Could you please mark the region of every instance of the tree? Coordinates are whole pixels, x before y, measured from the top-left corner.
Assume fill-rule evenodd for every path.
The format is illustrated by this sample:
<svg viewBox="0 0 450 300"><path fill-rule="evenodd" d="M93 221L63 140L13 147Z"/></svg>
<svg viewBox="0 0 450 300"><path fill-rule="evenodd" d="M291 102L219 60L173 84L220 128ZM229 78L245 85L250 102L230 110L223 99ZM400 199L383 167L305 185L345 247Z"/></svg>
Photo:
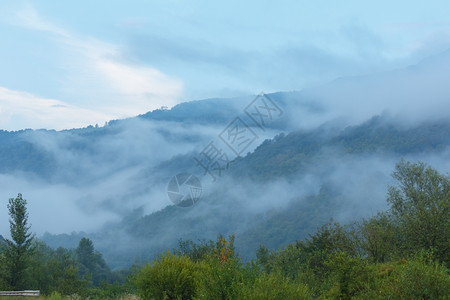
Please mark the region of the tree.
<svg viewBox="0 0 450 300"><path fill-rule="evenodd" d="M9 211L10 219L10 232L12 240L6 239L6 244L4 248L5 269L6 281L11 289L19 290L25 288L26 274L29 258L32 252L32 246L33 238L31 233L29 233L30 226L28 224L27 201L22 198L22 194L19 193L16 198L10 198L7 207Z"/></svg>
<svg viewBox="0 0 450 300"><path fill-rule="evenodd" d="M450 243L450 224L449 220L450 208L450 177L441 174L435 170L421 162L417 163L412 163L402 161L396 165L396 169L392 176L398 181L397 186L390 186L388 192L388 201L391 205L391 211L396 220L397 225L399 229L398 236L400 243L401 250L406 254L413 254L421 249L428 250L432 250L440 261L445 262L449 267L450 261L448 246Z"/></svg>
<svg viewBox="0 0 450 300"><path fill-rule="evenodd" d="M396 242L395 236L396 230L391 217L387 214L383 213L379 213L378 215L371 218L362 220L359 227L361 233L362 247L370 261L380 263L388 261L392 258L393 252L395 248Z"/></svg>
<svg viewBox="0 0 450 300"><path fill-rule="evenodd" d="M76 250L77 261L89 270L94 268L94 259L95 257L94 252L94 248L93 244L91 240L87 238L82 238L80 241L78 246Z"/></svg>
<svg viewBox="0 0 450 300"><path fill-rule="evenodd" d="M78 246L75 251L76 257L78 263L78 267L79 273L81 277L88 280L92 280L92 282L95 286L99 286L102 281L111 281L111 271L100 253L95 250L93 243L90 239L86 238L82 238L80 241Z"/></svg>

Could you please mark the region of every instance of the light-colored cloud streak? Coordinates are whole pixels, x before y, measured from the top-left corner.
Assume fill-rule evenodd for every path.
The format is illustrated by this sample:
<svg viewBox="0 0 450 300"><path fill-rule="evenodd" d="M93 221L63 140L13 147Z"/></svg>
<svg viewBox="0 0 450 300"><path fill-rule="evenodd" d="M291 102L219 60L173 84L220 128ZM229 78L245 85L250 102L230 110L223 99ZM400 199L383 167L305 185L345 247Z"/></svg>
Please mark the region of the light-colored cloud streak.
<svg viewBox="0 0 450 300"><path fill-rule="evenodd" d="M0 128L8 130L17 130L29 128L50 128L58 130L69 128L77 128L85 126L88 124L102 124L112 118L112 115L105 114L82 108L72 105L66 103L58 100L41 98L28 93L16 91L0 87Z"/></svg>
<svg viewBox="0 0 450 300"><path fill-rule="evenodd" d="M42 33L44 37L50 40L61 53L62 60L54 59L64 72L59 81L60 85L53 88L62 91L63 96L57 100L50 100L35 96L28 92L9 89L5 87L1 89L0 106L2 118L0 124L2 129L40 128L58 129L80 127L109 120L134 116L164 106L170 107L178 103L183 91L183 86L182 82L169 76L150 66L133 64L125 59L119 46L90 37L78 36L43 19L32 6L18 12L12 24Z"/></svg>

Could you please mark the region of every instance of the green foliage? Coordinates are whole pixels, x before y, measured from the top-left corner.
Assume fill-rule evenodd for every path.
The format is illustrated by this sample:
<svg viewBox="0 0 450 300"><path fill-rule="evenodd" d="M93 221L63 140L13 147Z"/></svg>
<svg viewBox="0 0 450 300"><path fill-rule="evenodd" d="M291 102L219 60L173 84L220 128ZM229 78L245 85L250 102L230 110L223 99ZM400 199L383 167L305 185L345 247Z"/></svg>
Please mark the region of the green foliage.
<svg viewBox="0 0 450 300"><path fill-rule="evenodd" d="M81 294L85 294L87 286L87 282L79 279L78 274L78 270L75 266L71 265L64 268L61 279L56 281L57 287L56 285L55 290L60 291L63 295Z"/></svg>
<svg viewBox="0 0 450 300"><path fill-rule="evenodd" d="M78 262L82 265L89 269L89 268L93 268L95 257L94 252L94 248L93 244L91 240L86 238L82 238L80 241L78 246L75 252L76 253Z"/></svg>
<svg viewBox="0 0 450 300"><path fill-rule="evenodd" d="M337 223L326 224L319 228L317 232L308 239L306 241L305 246L305 250L309 255L309 261L307 265L319 275L325 275L328 271L328 267L325 262L329 255L339 252L343 252L355 257L357 253L357 247L352 237L351 231Z"/></svg>
<svg viewBox="0 0 450 300"><path fill-rule="evenodd" d="M244 275L250 275L241 264L234 250L234 236L230 236L228 240L222 236L218 236L216 243L212 253L204 260L199 263L199 269L202 276L199 277L198 282L198 299L236 299L240 287L243 283L245 279L249 279L250 277ZM251 269L250 264L247 268Z"/></svg>
<svg viewBox="0 0 450 300"><path fill-rule="evenodd" d="M127 295L136 294L136 289L128 284L120 284L117 282L111 284L109 283L102 283L99 287L89 290L88 293L90 299L118 299Z"/></svg>
<svg viewBox="0 0 450 300"><path fill-rule="evenodd" d="M448 264L448 249L450 234L449 227L449 178L421 163L414 164L401 161L397 166L393 176L398 181L398 185L390 188L388 201L391 205L390 211L362 221L356 226L342 226L338 224L327 224L318 229L315 234L304 240L289 245L283 249L269 253L268 249L262 246L257 252L257 262L263 272L270 274L280 274L287 280L296 280L308 286L314 297L339 299L444 299L449 293L449 276L446 268L438 262ZM385 264L397 257L405 257L409 258L393 265ZM423 254L416 255L422 250L427 250L426 258Z"/></svg>
<svg viewBox="0 0 450 300"><path fill-rule="evenodd" d="M325 263L328 267L330 271L332 286L327 293L330 297L337 299L349 299L362 292L370 289L373 278L373 270L367 260L357 257L352 257L344 252L339 252L329 256Z"/></svg>
<svg viewBox="0 0 450 300"><path fill-rule="evenodd" d="M20 192L16 198L10 198L7 206L10 218L10 232L12 240L7 239L6 244L3 248L2 255L5 270L2 276L8 287L14 290L19 290L25 288L26 271L32 251L31 247L33 240L32 234L28 232L30 228L28 225L27 201L23 199Z"/></svg>
<svg viewBox="0 0 450 300"><path fill-rule="evenodd" d="M144 299L191 299L194 297L196 290L196 284L197 276L195 264L188 257L175 255L170 253L166 253L159 258L141 269L136 278L136 284L140 295Z"/></svg>
<svg viewBox="0 0 450 300"><path fill-rule="evenodd" d="M396 228L391 217L387 214L379 213L378 215L369 219L366 219L361 222L359 230L361 234L361 246L370 261L380 263L385 262L391 259L397 242L396 232Z"/></svg>
<svg viewBox="0 0 450 300"><path fill-rule="evenodd" d="M46 299L49 300L62 300L63 298L61 294L57 292L52 292L50 296Z"/></svg>
<svg viewBox="0 0 450 300"><path fill-rule="evenodd" d="M64 295L86 292L87 283L79 279L77 266L72 254L66 249L60 248L55 251L43 243L33 238L31 233L28 232L30 228L27 224L28 216L26 206L27 202L23 199L20 193L17 198L9 200L8 208L10 216L10 225L12 241L7 239L0 254L0 289L4 290L13 289L17 290L30 289L40 290L42 294L49 294L52 292L57 292Z"/></svg>
<svg viewBox="0 0 450 300"><path fill-rule="evenodd" d="M179 249L175 250L175 254L167 253L152 263L142 268L136 278L139 294L145 299L190 299L195 296L196 299L236 299L240 288L245 280L253 280L259 271L253 263L242 266L234 250L234 235L226 239L220 235L215 242L201 242L197 244L190 241L180 241Z"/></svg>
<svg viewBox="0 0 450 300"><path fill-rule="evenodd" d="M53 252L50 248L40 241L36 240L33 245L34 250L28 262L27 274L26 279L26 283L27 289L38 289L44 294L48 294L51 288L50 286L53 280L51 264L48 262L51 260L51 256Z"/></svg>
<svg viewBox="0 0 450 300"><path fill-rule="evenodd" d="M239 287L245 279L244 276L241 264L234 258L228 259L222 262L214 257L210 257L210 258L199 263L199 271L201 275L198 280L198 290L197 299L236 299L238 293Z"/></svg>
<svg viewBox="0 0 450 300"><path fill-rule="evenodd" d="M267 247L261 244L256 252L256 261L257 265L261 267L264 271L269 272L271 271L269 263L269 251Z"/></svg>
<svg viewBox="0 0 450 300"><path fill-rule="evenodd" d="M94 246L91 240L87 238L82 238L80 241L78 246L75 251L75 255L78 265L79 273L81 277L87 280L92 282L96 287L103 281L108 281L112 276L111 272L108 266L100 253L95 251Z"/></svg>
<svg viewBox="0 0 450 300"><path fill-rule="evenodd" d="M4 255L3 251L0 251L0 290L5 290L10 289L6 280L7 275L6 262L5 264L6 259Z"/></svg>
<svg viewBox="0 0 450 300"><path fill-rule="evenodd" d="M244 158L240 159L232 166L231 171L235 176L267 181L279 177L291 177L308 168L316 165L317 161L329 159L329 155L324 155L323 150L331 148L338 150L341 154L380 153L405 155L415 153L428 152L447 148L450 142L450 125L448 121L422 124L414 128L406 129L385 120L381 117L375 116L363 124L349 127L344 130L328 130L323 127L308 131L295 131L285 136L280 135L270 140L264 141L255 151Z"/></svg>
<svg viewBox="0 0 450 300"><path fill-rule="evenodd" d="M243 263L234 246L234 236L224 237L220 235L216 241L201 241L197 243L180 240L178 247L173 253L167 252L147 265L120 272L111 272L90 239L82 238L76 250L59 249L53 250L43 243L35 240L27 256L25 271L21 279L27 288L38 289L44 294L50 295L49 299L61 299L65 296L71 299L137 299L132 295L137 293L144 299L388 299L447 299L450 292L450 277L448 271L449 220L448 216L449 194L449 178L421 163L414 164L401 161L393 174L398 184L389 189L390 210L355 224L343 226L337 223L326 223L307 238L273 251L262 245L256 252L257 262ZM9 287L8 244L0 253L0 289Z"/></svg>
<svg viewBox="0 0 450 300"><path fill-rule="evenodd" d="M266 274L268 273L263 273L253 281L242 286L238 293L237 299L272 300L284 299L288 300L290 299L294 300L307 299L312 299L312 294L308 287L304 284L295 282L285 278L285 277L278 273Z"/></svg>
<svg viewBox="0 0 450 300"><path fill-rule="evenodd" d="M215 245L213 241L208 241L202 240L195 244L192 240L179 240L178 249L173 250L175 255L181 256L185 256L189 257L192 261L196 262L204 259L213 254L215 250Z"/></svg>
<svg viewBox="0 0 450 300"><path fill-rule="evenodd" d="M40 290L42 294L49 294L52 292L57 292L63 295L82 294L86 292L88 284L89 283L84 280L79 279L78 270L75 260L71 252L65 249L61 248L54 250L50 248L41 242L35 242L35 250L30 260L30 264L28 270L27 283L28 289L36 289Z"/></svg>
<svg viewBox="0 0 450 300"><path fill-rule="evenodd" d="M388 196L387 200L391 205L391 211L395 219L398 230L397 237L399 241L399 247L402 254L412 254L421 249L428 250L433 250L436 258L450 266L450 252L448 248L450 244L450 224L449 220L450 212L450 178L440 174L435 170L421 162L417 163L412 163L402 161L396 165L396 169L392 176L397 180L397 185L389 187Z"/></svg>
<svg viewBox="0 0 450 300"><path fill-rule="evenodd" d="M288 278L295 279L305 272L310 271L316 275L314 276L323 277L329 274L329 268L325 263L327 258L332 254L338 252L344 252L354 256L357 252L356 245L350 230L336 223L327 223L318 229L316 233L307 239L289 245L285 248L277 252L273 252L269 255L265 254L264 260L258 259L258 263L262 264L264 270L269 271L276 270ZM260 249L259 254L261 257L261 251L266 252Z"/></svg>
<svg viewBox="0 0 450 300"><path fill-rule="evenodd" d="M422 252L412 259L407 261L403 260L389 265L384 264L378 267L379 271L378 279L376 277L376 285L371 289L357 296L358 299L447 299L450 294L450 277L448 273L447 268L435 261L431 260L432 254Z"/></svg>

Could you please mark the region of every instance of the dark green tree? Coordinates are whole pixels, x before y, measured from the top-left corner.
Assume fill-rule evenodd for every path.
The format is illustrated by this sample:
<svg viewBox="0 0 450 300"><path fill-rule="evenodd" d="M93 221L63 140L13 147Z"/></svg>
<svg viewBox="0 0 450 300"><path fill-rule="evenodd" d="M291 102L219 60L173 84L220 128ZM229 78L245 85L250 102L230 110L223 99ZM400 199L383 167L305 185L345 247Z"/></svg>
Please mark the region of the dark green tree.
<svg viewBox="0 0 450 300"><path fill-rule="evenodd" d="M5 273L4 275L9 288L17 290L24 289L26 281L26 272L28 265L29 259L32 253L32 248L33 236L29 231L30 227L28 224L27 201L22 198L22 194L19 193L16 198L10 198L7 206L10 217L10 228L11 240L6 239L6 244L4 247L3 255L5 267Z"/></svg>
<svg viewBox="0 0 450 300"><path fill-rule="evenodd" d="M389 188L387 201L391 204L391 211L396 220L398 228L398 237L400 249L404 254L414 254L420 249L433 251L438 259L450 266L450 260L448 246L450 243L450 224L449 220L450 210L450 177L441 174L434 169L421 162L417 163L413 163L402 161L397 164L393 177L397 180L397 185Z"/></svg>
<svg viewBox="0 0 450 300"><path fill-rule="evenodd" d="M4 256L4 251L2 251L2 248L0 244L0 290L4 290L9 288L7 283L6 280L6 275L7 273L5 264L6 260Z"/></svg>
<svg viewBox="0 0 450 300"><path fill-rule="evenodd" d="M111 271L100 253L95 250L93 243L90 239L86 238L82 238L80 241L78 246L75 251L76 259L78 263L78 267L79 273L83 279L86 279L92 282L95 286L99 286L102 281L106 282L112 279Z"/></svg>
<svg viewBox="0 0 450 300"><path fill-rule="evenodd" d="M370 261L380 263L388 261L392 258L396 243L396 229L392 220L391 216L385 213L379 213L378 215L371 218L362 220L359 227L362 241L362 248Z"/></svg>
<svg viewBox="0 0 450 300"><path fill-rule="evenodd" d="M93 267L95 255L94 250L94 248L93 244L91 240L87 238L82 238L80 241L78 246L76 250L76 254L78 262L88 269L92 269Z"/></svg>

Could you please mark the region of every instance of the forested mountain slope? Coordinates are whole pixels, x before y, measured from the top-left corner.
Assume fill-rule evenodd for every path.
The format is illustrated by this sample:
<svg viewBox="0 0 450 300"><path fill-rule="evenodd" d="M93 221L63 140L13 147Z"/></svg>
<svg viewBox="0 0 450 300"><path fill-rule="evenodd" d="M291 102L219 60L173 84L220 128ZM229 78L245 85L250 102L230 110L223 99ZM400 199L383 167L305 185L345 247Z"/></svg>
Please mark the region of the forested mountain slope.
<svg viewBox="0 0 450 300"><path fill-rule="evenodd" d="M146 216L142 210L138 210L120 223L107 226L103 231L89 235L109 262L120 266L132 263L127 257L137 257L141 260L148 260L164 249L177 246L177 239L214 239L218 232L224 234L236 234L236 248L244 258L252 258L260 242L273 249L306 237L318 227L332 218L345 223L374 213L378 210L384 209L386 186L393 164L403 158L410 159L429 157L436 159L449 156L450 142L450 121L444 120L424 123L411 127L405 127L388 118L375 117L360 125L341 129L325 126L309 131L299 131L280 135L265 141L251 153L244 157L235 160L227 171L226 175L208 189L201 201L192 207L184 208L170 206ZM71 235L44 236L44 240L52 246L62 245L69 246L85 233ZM175 158L176 165L189 165L191 154ZM172 169L173 163L162 163L157 168L158 172L163 172L165 168ZM131 240L133 246L127 246Z"/></svg>

